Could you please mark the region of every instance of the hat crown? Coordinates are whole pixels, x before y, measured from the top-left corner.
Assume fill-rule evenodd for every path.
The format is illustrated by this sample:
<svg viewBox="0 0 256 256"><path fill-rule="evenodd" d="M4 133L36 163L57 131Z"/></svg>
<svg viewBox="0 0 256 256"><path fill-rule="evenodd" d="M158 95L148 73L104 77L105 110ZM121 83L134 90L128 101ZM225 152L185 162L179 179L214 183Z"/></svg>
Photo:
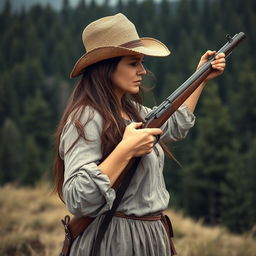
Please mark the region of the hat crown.
<svg viewBox="0 0 256 256"><path fill-rule="evenodd" d="M82 34L82 38L83 42L86 52L91 51L96 48L112 46L118 46L123 44L134 40L138 40L139 38L138 34L134 25L131 21L127 19L127 17L120 13L112 16L108 16L97 20L89 24L84 30Z"/></svg>
<svg viewBox="0 0 256 256"><path fill-rule="evenodd" d="M164 44L156 39L147 37L139 38L138 34L134 25L125 15L119 13L112 16L108 16L97 20L87 25L82 34L82 39L86 52L76 62L70 76L72 78L79 75L89 66L98 62L108 59L121 56L141 54L148 56L162 57L167 56L171 53Z"/></svg>

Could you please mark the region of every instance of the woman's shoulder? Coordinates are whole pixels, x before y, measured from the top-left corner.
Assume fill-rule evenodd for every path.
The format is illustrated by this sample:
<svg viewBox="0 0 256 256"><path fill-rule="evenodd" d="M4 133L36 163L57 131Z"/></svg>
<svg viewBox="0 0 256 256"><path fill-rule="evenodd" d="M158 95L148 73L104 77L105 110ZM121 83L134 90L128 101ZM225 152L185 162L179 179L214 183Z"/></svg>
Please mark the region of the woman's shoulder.
<svg viewBox="0 0 256 256"><path fill-rule="evenodd" d="M64 138L64 136L68 136L71 134L75 137L79 136L78 130L84 130L84 132L91 134L96 134L101 132L103 125L103 121L102 117L98 111L92 107L91 106L87 106L85 107L81 107L73 110L69 116L62 130L61 137L62 138Z"/></svg>
<svg viewBox="0 0 256 256"><path fill-rule="evenodd" d="M97 140L100 136L102 129L102 119L100 114L98 111L91 107L86 106L86 107L81 108L73 110L69 116L62 130L60 138L60 142L59 151L63 160L64 154L72 145L78 141L79 137L83 137L87 141L92 141Z"/></svg>
<svg viewBox="0 0 256 256"><path fill-rule="evenodd" d="M84 106L82 107L76 108L70 115L68 119L69 122L73 123L77 121L78 121L82 124L86 124L90 122L99 123L101 126L103 119L101 115L98 110L97 110L91 106Z"/></svg>
<svg viewBox="0 0 256 256"><path fill-rule="evenodd" d="M101 115L97 110L90 106L85 106L87 107L81 107L73 110L69 116L62 130L62 132L61 137L62 137L66 134L73 132L77 133L77 129L82 129L86 130L86 132L90 131L91 133L95 132L96 133L101 131L103 126L103 119Z"/></svg>

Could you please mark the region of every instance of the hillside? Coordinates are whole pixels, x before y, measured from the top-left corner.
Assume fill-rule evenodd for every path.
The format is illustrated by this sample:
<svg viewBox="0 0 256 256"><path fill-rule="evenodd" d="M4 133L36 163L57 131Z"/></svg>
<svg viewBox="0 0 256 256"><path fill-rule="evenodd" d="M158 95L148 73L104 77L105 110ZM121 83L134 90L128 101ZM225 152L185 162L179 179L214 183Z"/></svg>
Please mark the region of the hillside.
<svg viewBox="0 0 256 256"><path fill-rule="evenodd" d="M64 206L57 197L56 195L51 194L51 189L49 185L41 184L34 189L28 188L17 188L11 185L7 185L0 188L0 224L1 228L0 235L0 255L5 256L32 256L36 255L43 256L58 255L62 243L63 235L63 230L59 219L67 213ZM235 256L242 255L251 256L255 255L256 247L255 239L252 235L252 232L241 236L234 235L229 233L222 227L204 227L201 222L195 222L172 210L165 212L170 216L173 222L176 236L175 243L180 256L225 256L223 255Z"/></svg>

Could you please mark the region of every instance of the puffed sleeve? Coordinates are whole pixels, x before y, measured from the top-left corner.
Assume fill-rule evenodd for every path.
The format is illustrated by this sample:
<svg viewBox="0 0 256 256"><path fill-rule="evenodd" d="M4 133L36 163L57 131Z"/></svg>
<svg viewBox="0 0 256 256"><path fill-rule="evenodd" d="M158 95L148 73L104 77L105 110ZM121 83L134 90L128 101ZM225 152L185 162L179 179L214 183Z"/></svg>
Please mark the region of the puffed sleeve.
<svg viewBox="0 0 256 256"><path fill-rule="evenodd" d="M102 157L101 148L101 142L100 138L102 127L102 117L94 110L94 117L85 126L86 141L81 137L68 152L68 150L77 138L78 134L75 126L69 119L64 128L61 137L61 141L59 149L60 154L64 161L65 170L64 174L63 193L65 202L69 211L76 216L91 216L95 217L96 215L101 214L111 209L115 196L115 190L111 188L110 180L107 175L103 174L98 167ZM88 119L89 114L88 107L83 115L84 120Z"/></svg>
<svg viewBox="0 0 256 256"><path fill-rule="evenodd" d="M163 132L163 135L161 135L161 140L166 142L171 141L176 141L181 140L185 138L190 128L194 125L195 121L195 117L193 113L189 110L185 104L182 104L172 115L164 124L161 128ZM143 107L142 111L144 112L144 115L149 113L152 110L146 107Z"/></svg>

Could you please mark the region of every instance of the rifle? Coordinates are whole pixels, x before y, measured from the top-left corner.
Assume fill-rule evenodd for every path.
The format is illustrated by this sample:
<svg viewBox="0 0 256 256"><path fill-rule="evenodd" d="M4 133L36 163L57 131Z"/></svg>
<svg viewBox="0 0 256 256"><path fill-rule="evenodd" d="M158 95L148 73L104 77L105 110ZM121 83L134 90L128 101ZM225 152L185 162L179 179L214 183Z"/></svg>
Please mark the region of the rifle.
<svg viewBox="0 0 256 256"><path fill-rule="evenodd" d="M194 73L181 85L155 109L148 114L145 118L144 127L153 128L160 128L182 104L197 88L213 70L210 63L214 60L216 55L220 53L225 53L226 58L230 55L234 48L240 44L242 40L246 37L244 33L240 32L232 37L228 34L226 37L228 41L224 46L219 49L215 55L209 58L207 62L203 65ZM117 191L116 194L116 198L110 211L107 212L102 222L98 233L96 237L92 251L92 256L96 256L100 247L100 244L111 220L117 209L117 208L121 201L125 192L129 185L132 178L133 177L140 162L141 157L136 157L130 161L114 185ZM70 222L70 217L66 216L62 222L65 228L66 235L61 255L69 255L69 250L74 239L86 229L94 219L94 218L86 216L84 217L74 217Z"/></svg>
<svg viewBox="0 0 256 256"><path fill-rule="evenodd" d="M203 65L194 73L180 86L165 100L154 110L149 113L145 118L145 127L152 128L160 128L167 120L180 106L197 88L206 78L212 71L211 63L219 53L224 53L227 58L231 54L233 49L246 37L244 33L240 32L232 37L228 34L226 37L228 41L222 48L219 49L215 55L209 58L207 62Z"/></svg>

